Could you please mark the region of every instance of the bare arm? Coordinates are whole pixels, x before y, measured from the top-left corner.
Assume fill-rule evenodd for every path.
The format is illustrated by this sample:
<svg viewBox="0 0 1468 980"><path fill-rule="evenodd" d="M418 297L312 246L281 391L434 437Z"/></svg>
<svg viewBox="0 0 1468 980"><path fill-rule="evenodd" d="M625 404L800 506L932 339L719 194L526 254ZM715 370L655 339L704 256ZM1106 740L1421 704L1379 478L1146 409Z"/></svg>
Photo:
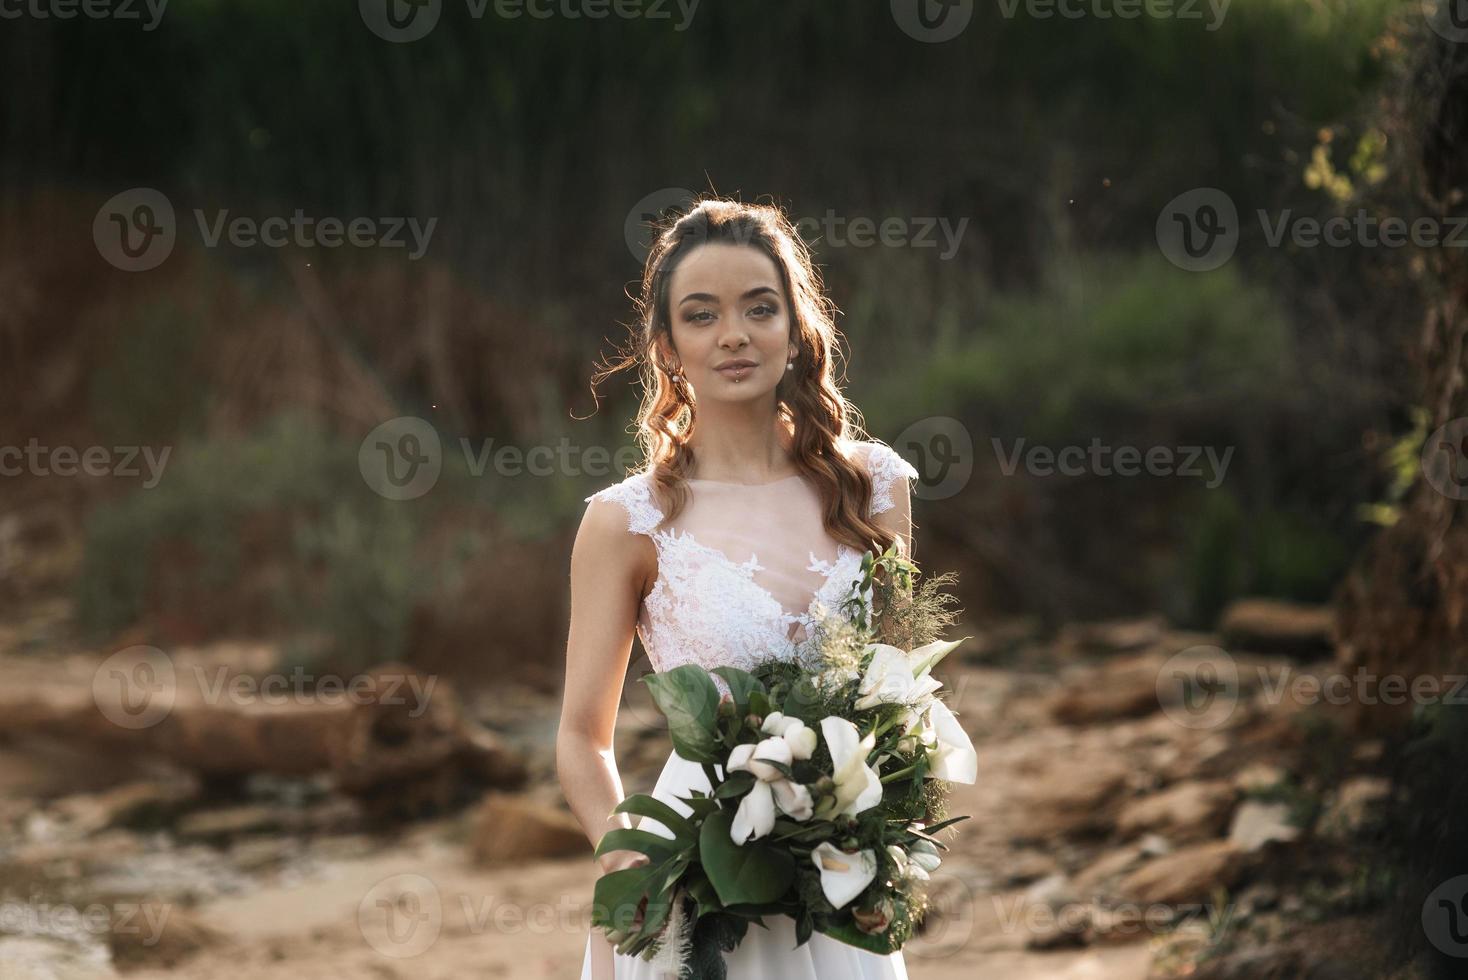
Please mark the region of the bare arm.
<svg viewBox="0 0 1468 980"><path fill-rule="evenodd" d="M628 815L610 813L625 798L613 751L615 723L644 586L656 566L656 553L649 538L627 531L625 510L613 503L594 499L588 506L575 540L571 560L571 611L563 702L556 747L558 779L567 802L594 848L609 829L633 826ZM616 851L601 862L604 871L624 863L628 855Z"/></svg>

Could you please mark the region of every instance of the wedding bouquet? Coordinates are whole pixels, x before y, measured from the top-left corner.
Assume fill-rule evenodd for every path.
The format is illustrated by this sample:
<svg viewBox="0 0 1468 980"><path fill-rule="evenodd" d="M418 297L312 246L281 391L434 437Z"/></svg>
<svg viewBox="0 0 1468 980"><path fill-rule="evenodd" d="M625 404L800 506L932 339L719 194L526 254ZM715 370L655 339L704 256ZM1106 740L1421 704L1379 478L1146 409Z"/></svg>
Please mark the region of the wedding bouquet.
<svg viewBox="0 0 1468 980"><path fill-rule="evenodd" d="M776 913L794 918L798 946L816 932L881 955L902 948L928 908L922 888L946 847L935 834L966 817L945 818L948 782L974 783L978 760L970 740L944 701L930 670L962 642L936 638L952 622L951 597L937 590L953 576L931 577L915 588L917 566L891 548L879 557L867 552L851 592L836 615L826 615L792 656L772 657L748 670L715 668L731 692L722 698L705 668L691 664L643 677L666 720L677 755L703 765L711 790L677 798L692 810L688 817L648 794L630 795L614 810L653 819L667 828L671 837L638 828L611 830L595 853L624 849L646 854L647 863L601 876L595 887L593 920L622 954L641 956L684 980L723 980L722 952L736 949L751 922Z"/></svg>

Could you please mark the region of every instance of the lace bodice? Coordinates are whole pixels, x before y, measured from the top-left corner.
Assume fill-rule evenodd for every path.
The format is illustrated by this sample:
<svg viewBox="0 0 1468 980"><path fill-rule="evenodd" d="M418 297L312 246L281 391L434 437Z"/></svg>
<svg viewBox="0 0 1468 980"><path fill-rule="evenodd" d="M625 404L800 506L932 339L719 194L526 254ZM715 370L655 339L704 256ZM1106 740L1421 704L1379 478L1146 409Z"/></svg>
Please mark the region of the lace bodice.
<svg viewBox="0 0 1468 980"><path fill-rule="evenodd" d="M625 511L629 532L648 535L656 546L659 574L642 604L636 629L654 669L659 672L692 662L710 669L723 665L747 667L773 653L786 656L827 611L834 613L860 576L861 553L831 538L824 530L818 492L799 475L761 485L744 485L697 479L689 480L690 501L666 527L646 474L639 472L584 499L619 505ZM916 470L890 447L872 441L854 445L851 455L863 463L873 482L871 517L897 506L893 496L898 479L918 477ZM720 693L728 692L724 680L713 676Z"/></svg>

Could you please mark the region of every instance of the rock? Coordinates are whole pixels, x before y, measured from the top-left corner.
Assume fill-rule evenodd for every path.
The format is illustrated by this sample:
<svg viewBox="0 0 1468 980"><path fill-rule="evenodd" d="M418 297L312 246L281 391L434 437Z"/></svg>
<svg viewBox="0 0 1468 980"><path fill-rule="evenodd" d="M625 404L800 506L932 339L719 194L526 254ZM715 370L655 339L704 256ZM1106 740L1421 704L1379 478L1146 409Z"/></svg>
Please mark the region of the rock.
<svg viewBox="0 0 1468 980"><path fill-rule="evenodd" d="M1052 705L1052 715L1056 720L1066 724L1081 725L1143 716L1159 710L1158 675L1167 658L1152 654L1116 658L1098 668L1081 671L1071 679Z"/></svg>
<svg viewBox="0 0 1468 980"><path fill-rule="evenodd" d="M201 922L188 910L175 903L142 902L130 909L130 914L113 916L108 937L114 963L124 971L145 968L174 970L182 963L205 949L218 945L224 941L224 936Z"/></svg>
<svg viewBox="0 0 1468 980"><path fill-rule="evenodd" d="M586 836L573 816L566 811L508 794L495 793L487 796L474 816L471 830L470 849L474 860L481 865L501 865L571 855L586 856L592 851Z"/></svg>
<svg viewBox="0 0 1468 980"><path fill-rule="evenodd" d="M1268 945L1207 959L1191 975L1192 980L1353 980L1364 975L1356 971L1360 967L1343 964L1320 954L1294 947L1277 945Z"/></svg>
<svg viewBox="0 0 1468 980"><path fill-rule="evenodd" d="M1313 655L1332 651L1334 644L1334 616L1330 607L1259 598L1248 598L1235 601L1227 607L1219 623L1219 631L1228 648L1297 655Z"/></svg>
<svg viewBox="0 0 1468 980"><path fill-rule="evenodd" d="M76 794L56 800L51 806L52 812L72 830L89 834L110 828L165 821L199 797L199 781L190 775L170 780L145 780L126 783L97 793Z"/></svg>
<svg viewBox="0 0 1468 980"><path fill-rule="evenodd" d="M1117 819L1117 829L1125 837L1129 838L1148 831L1160 833L1174 843L1203 840L1216 837L1225 826L1236 792L1230 783L1223 781L1184 782L1155 793L1129 801L1123 805Z"/></svg>
<svg viewBox="0 0 1468 980"><path fill-rule="evenodd" d="M1061 758L1049 768L1035 775L1016 803L1027 816L1014 835L1016 841L1048 841L1061 836L1103 832L1110 829L1114 821L1117 803L1130 775L1130 768L1122 761L1108 756L1100 756L1088 760L1074 757Z"/></svg>
<svg viewBox="0 0 1468 980"><path fill-rule="evenodd" d="M1174 849L1171 843L1165 838L1158 834L1153 833L1145 835L1138 840L1137 845L1144 857L1156 857L1171 853Z"/></svg>
<svg viewBox="0 0 1468 980"><path fill-rule="evenodd" d="M1273 788L1285 782L1287 775L1284 769L1278 766L1261 763L1254 763L1246 766L1234 775L1233 784L1241 793L1255 793Z"/></svg>
<svg viewBox="0 0 1468 980"><path fill-rule="evenodd" d="M1025 885L1044 878L1055 873L1058 869L1056 859L1048 853L1029 848L1022 848L1009 854L998 874L998 881L1005 887Z"/></svg>
<svg viewBox="0 0 1468 980"><path fill-rule="evenodd" d="M1027 909L1026 922L1031 931L1025 945L1033 949L1051 949L1085 945L1091 919L1091 907L1083 902L1079 893L1064 874L1056 872L1034 883L1024 892L1023 903Z"/></svg>
<svg viewBox="0 0 1468 980"><path fill-rule="evenodd" d="M1119 892L1132 901L1144 903L1178 904L1209 901L1214 888L1231 886L1238 878L1243 868L1242 852L1229 841L1212 841L1179 849L1168 855L1152 860L1127 876L1118 887Z"/></svg>
<svg viewBox="0 0 1468 980"><path fill-rule="evenodd" d="M49 936L0 936L0 962L4 967L4 980L116 980L118 975L106 959L105 950L96 946L86 947Z"/></svg>
<svg viewBox="0 0 1468 980"><path fill-rule="evenodd" d="M1106 852L1075 875L1075 885L1084 894L1107 893L1114 881L1137 866L1146 857L1139 846L1130 846Z"/></svg>
<svg viewBox="0 0 1468 980"><path fill-rule="evenodd" d="M1380 817L1391 795L1391 781L1381 777L1363 776L1344 780L1317 822L1316 833L1327 840L1345 841L1358 836Z"/></svg>
<svg viewBox="0 0 1468 980"><path fill-rule="evenodd" d="M1058 640L1061 645L1092 653L1111 653L1135 650L1155 644L1163 638L1167 622L1160 615L1135 619L1124 619L1068 624L1062 627L1058 635Z"/></svg>
<svg viewBox="0 0 1468 980"><path fill-rule="evenodd" d="M263 804L250 804L238 806L209 809L189 814L178 822L175 831L179 838L206 841L224 844L239 836L247 834L273 834L296 829L300 821L299 812L290 808Z"/></svg>
<svg viewBox="0 0 1468 980"><path fill-rule="evenodd" d="M1293 841L1299 836L1300 829L1289 822L1290 806L1283 802L1268 802L1248 798L1234 812L1227 838L1242 851L1249 852L1258 850L1271 841Z"/></svg>

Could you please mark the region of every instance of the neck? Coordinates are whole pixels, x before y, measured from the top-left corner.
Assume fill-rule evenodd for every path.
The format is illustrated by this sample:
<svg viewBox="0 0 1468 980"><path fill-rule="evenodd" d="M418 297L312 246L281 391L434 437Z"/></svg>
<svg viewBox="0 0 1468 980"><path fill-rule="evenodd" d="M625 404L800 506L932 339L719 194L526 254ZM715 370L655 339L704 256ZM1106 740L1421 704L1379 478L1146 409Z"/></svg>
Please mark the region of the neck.
<svg viewBox="0 0 1468 980"><path fill-rule="evenodd" d="M785 433L771 402L700 404L698 425L689 443L696 456L700 478L754 483L764 482L784 476L789 468L789 437Z"/></svg>

